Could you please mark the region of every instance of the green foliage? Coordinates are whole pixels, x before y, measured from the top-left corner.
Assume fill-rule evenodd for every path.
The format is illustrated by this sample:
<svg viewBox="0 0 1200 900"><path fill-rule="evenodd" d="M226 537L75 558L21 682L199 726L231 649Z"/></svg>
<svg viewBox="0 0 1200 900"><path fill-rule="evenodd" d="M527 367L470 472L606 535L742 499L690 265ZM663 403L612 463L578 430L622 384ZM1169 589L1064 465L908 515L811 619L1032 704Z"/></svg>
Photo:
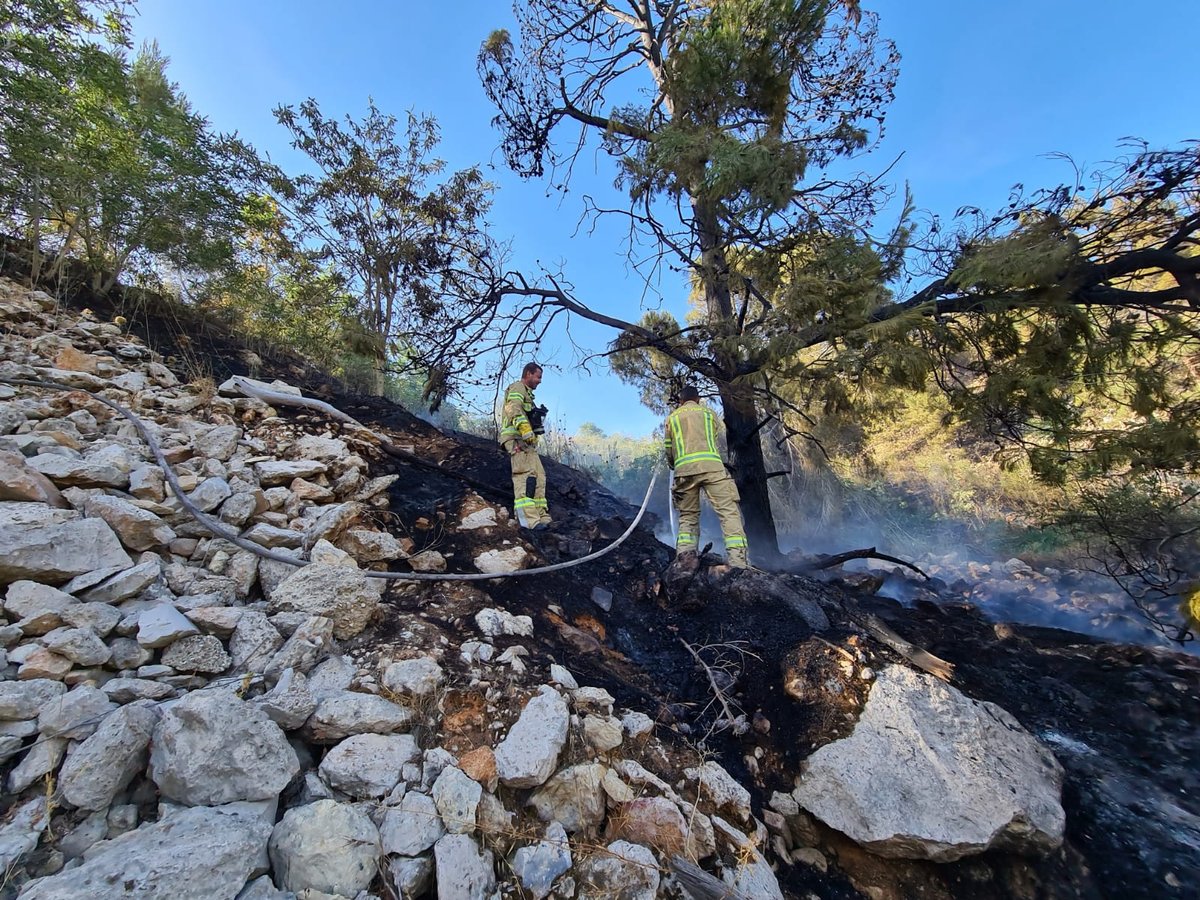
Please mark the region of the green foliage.
<svg viewBox="0 0 1200 900"><path fill-rule="evenodd" d="M332 266L347 289L359 299L359 318L380 341L376 360L410 360L417 368L440 371L448 382L472 369L476 358L467 347L471 337L464 329L490 302L477 283L477 265L491 253L483 228L492 190L476 166L442 177L446 164L432 155L440 138L434 117L409 114L401 131L395 117L382 113L372 102L363 120L328 118L311 98L296 108L284 105L275 110L277 119L293 133L293 145L309 157L316 172L290 178L273 166L260 170L260 183L286 213L295 242Z"/></svg>
<svg viewBox="0 0 1200 900"><path fill-rule="evenodd" d="M31 0L6 6L0 18L3 109L0 120L0 190L7 218L25 237L35 259L34 276L41 274L39 248L47 241L58 256L53 273L69 255L80 255L92 272L94 289L109 290L127 270L153 280L159 265L185 271L214 271L231 261L231 238L239 226L239 198L234 188L228 139L213 135L165 74L167 60L150 44L131 63L124 57L126 4L115 1L84 5L63 0Z"/></svg>

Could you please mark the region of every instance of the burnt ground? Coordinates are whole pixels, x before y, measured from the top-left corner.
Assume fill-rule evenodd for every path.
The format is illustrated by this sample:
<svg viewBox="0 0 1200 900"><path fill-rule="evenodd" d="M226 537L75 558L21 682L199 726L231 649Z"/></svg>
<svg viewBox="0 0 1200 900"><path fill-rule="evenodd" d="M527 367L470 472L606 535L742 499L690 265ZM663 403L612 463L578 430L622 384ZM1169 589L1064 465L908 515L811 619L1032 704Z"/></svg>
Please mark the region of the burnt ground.
<svg viewBox="0 0 1200 900"><path fill-rule="evenodd" d="M994 626L970 608L920 603L914 608L800 576L771 576L704 566L689 584L669 583L671 550L656 540L647 522L621 547L597 561L535 578L480 582L479 590L397 589L390 596L395 618L383 617L368 640L411 640L396 623L418 616L440 627L463 629L464 614L490 604L534 617L535 635L527 665L543 677L551 660L564 664L582 683L605 687L624 705L656 716L664 740L694 755L697 748L713 755L753 791L759 810L773 790L789 790L805 757L816 747L849 731L867 688L861 673L902 659L861 632L853 611L874 612L905 638L956 665L953 683L971 697L996 702L1051 746L1066 770L1067 835L1063 850L1043 860L990 852L955 864L934 864L880 859L817 824L810 831L830 863L828 873L803 865L778 867L780 882L789 897L958 898L1191 897L1200 875L1200 660L1180 654L1098 642L1068 632L1019 626ZM141 294L114 303L85 295L76 300L104 318L122 312L149 346L218 382L232 374L278 377L323 397L399 445L468 477L473 484L378 453L371 474L399 473L391 495L390 523L417 543L451 554L451 570L464 570L473 545L487 545L489 534L448 529L464 499L477 490L492 502L511 500L507 459L492 442L461 434L445 434L383 399L347 394L338 383L299 361L257 348L263 371L250 373L241 346L219 327ZM522 539L540 562L577 558L608 543L631 522L635 509L579 473L547 460L550 507L560 522L547 534L522 533ZM724 712L684 640L708 662L732 709L750 726L740 735L713 727ZM817 637L796 604L823 610L831 625ZM313 416L282 411L288 418L317 421ZM813 682L834 687L813 693Z"/></svg>

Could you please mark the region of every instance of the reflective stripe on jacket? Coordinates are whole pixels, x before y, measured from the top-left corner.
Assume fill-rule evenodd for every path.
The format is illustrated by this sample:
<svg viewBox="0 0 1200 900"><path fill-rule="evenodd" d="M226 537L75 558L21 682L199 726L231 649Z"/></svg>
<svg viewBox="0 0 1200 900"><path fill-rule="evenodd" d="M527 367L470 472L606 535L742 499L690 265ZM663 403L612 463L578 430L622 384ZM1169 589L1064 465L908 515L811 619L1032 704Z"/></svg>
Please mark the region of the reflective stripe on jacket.
<svg viewBox="0 0 1200 900"><path fill-rule="evenodd" d="M534 393L521 381L516 381L506 389L501 421L500 442L507 448L522 440L532 445L536 445L537 440L527 415L534 405Z"/></svg>
<svg viewBox="0 0 1200 900"><path fill-rule="evenodd" d="M718 449L716 416L706 407L694 402L687 402L671 413L666 420L664 441L668 463L679 475L703 472L724 471L724 466Z"/></svg>

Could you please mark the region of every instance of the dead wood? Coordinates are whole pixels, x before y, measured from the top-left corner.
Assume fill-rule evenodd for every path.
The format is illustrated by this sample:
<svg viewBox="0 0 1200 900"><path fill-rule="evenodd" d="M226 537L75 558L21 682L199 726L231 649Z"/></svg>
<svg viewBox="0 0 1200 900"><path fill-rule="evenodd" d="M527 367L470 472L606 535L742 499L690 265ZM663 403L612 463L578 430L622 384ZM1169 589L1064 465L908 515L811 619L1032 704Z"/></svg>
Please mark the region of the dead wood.
<svg viewBox="0 0 1200 900"><path fill-rule="evenodd" d="M874 559L894 563L913 570L928 580L929 575L912 563L890 555L878 553L875 547L870 547L823 557L802 567L800 571L819 571L833 567L854 559Z"/></svg>

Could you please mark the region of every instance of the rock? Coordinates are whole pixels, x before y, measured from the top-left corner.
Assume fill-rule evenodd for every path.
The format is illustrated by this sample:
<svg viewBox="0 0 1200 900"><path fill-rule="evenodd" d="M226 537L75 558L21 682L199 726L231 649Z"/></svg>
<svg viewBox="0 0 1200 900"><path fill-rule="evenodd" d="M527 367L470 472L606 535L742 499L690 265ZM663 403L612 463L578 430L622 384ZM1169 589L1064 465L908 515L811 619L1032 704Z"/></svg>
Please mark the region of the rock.
<svg viewBox="0 0 1200 900"><path fill-rule="evenodd" d="M270 681L277 677L279 673L290 667L301 673L307 673L323 658L329 654L333 646L333 621L323 616L306 616L303 622L293 632L281 648L277 651L263 670L264 676ZM279 616L304 614L281 613L271 619L276 622Z"/></svg>
<svg viewBox="0 0 1200 900"><path fill-rule="evenodd" d="M320 764L319 771L324 780L332 787L358 799L380 798L386 796L399 782L403 765L421 758L421 753L412 735L357 734L347 738L329 750Z"/></svg>
<svg viewBox="0 0 1200 900"><path fill-rule="evenodd" d="M10 794L19 794L42 777L55 771L61 763L66 750L68 741L64 738L47 738L34 742L18 765L9 773L7 785Z"/></svg>
<svg viewBox="0 0 1200 900"><path fill-rule="evenodd" d="M734 869L727 869L724 874L724 880L743 896L757 898L764 900L784 900L784 896L779 886L776 876L763 856L755 848L751 847L739 855L738 866Z"/></svg>
<svg viewBox="0 0 1200 900"><path fill-rule="evenodd" d="M272 690L254 701L275 723L285 730L291 730L301 727L316 708L317 702L309 689L304 675L291 667L282 672Z"/></svg>
<svg viewBox="0 0 1200 900"><path fill-rule="evenodd" d="M182 638L168 647L162 655L162 663L178 671L211 674L218 674L228 669L231 663L231 658L218 638L211 635L196 635Z"/></svg>
<svg viewBox="0 0 1200 900"><path fill-rule="evenodd" d="M607 612L611 610L613 598L613 594L609 591L599 586L594 586L591 593L591 598L594 603L604 611Z"/></svg>
<svg viewBox="0 0 1200 900"><path fill-rule="evenodd" d="M447 834L438 840L434 848L438 895L439 900L453 900L457 898L488 898L496 888L493 855L490 850L481 849L468 834Z"/></svg>
<svg viewBox="0 0 1200 900"><path fill-rule="evenodd" d="M276 880L284 889L296 892L312 889L352 897L369 886L375 875L380 853L378 830L367 816L354 807L331 800L319 800L313 803L288 810L270 835L269 852Z"/></svg>
<svg viewBox="0 0 1200 900"><path fill-rule="evenodd" d="M164 796L186 805L212 805L241 800L258 800L275 798L299 771L299 760L283 733L260 709L241 700L230 692L192 693L166 711L154 731L149 774Z"/></svg>
<svg viewBox="0 0 1200 900"><path fill-rule="evenodd" d="M668 855L679 853L686 848L687 823L677 806L668 799L660 797L643 797L622 805L619 812L610 821L609 836L648 846Z"/></svg>
<svg viewBox="0 0 1200 900"><path fill-rule="evenodd" d="M461 519L458 528L461 531L497 526L497 513L493 507L486 506L471 513Z"/></svg>
<svg viewBox="0 0 1200 900"><path fill-rule="evenodd" d="M162 682L139 678L116 678L105 683L100 689L111 699L118 704L124 704L140 700L161 700L173 696L176 692L172 686Z"/></svg>
<svg viewBox="0 0 1200 900"><path fill-rule="evenodd" d="M76 629L84 630L99 638L107 636L117 625L121 618L120 612L106 603L89 602L71 605L65 608L60 615L64 623ZM80 658L70 657L82 665L99 665L110 660L112 650L106 647L101 661L93 663L83 663ZM68 655L61 648L55 651Z"/></svg>
<svg viewBox="0 0 1200 900"><path fill-rule="evenodd" d="M80 599L88 602L117 603L139 594L160 579L162 572L162 562L157 559L152 559L135 566L125 568L103 579L93 586L78 589ZM70 593L73 582L65 587Z"/></svg>
<svg viewBox="0 0 1200 900"><path fill-rule="evenodd" d="M0 517L0 546L6 549L0 557L0 585L24 579L48 583L61 583L81 574L108 567L130 568L133 562L122 547L117 536L105 522L99 519L81 519L45 525L7 524ZM0 504L0 506L40 506L43 511L51 508L37 504Z"/></svg>
<svg viewBox="0 0 1200 900"><path fill-rule="evenodd" d="M225 461L229 460L235 452L242 433L239 427L232 425L223 425L201 430L193 439L195 450L205 457Z"/></svg>
<svg viewBox="0 0 1200 900"><path fill-rule="evenodd" d="M68 508L68 504L52 481L40 472L26 465L24 456L18 453L0 449L0 501L30 502L47 504L62 509Z"/></svg>
<svg viewBox="0 0 1200 900"><path fill-rule="evenodd" d="M535 845L519 848L514 855L511 863L513 871L533 900L541 900L549 894L556 879L571 868L572 859L566 832L561 824L553 822L547 827L545 838Z"/></svg>
<svg viewBox="0 0 1200 900"><path fill-rule="evenodd" d="M444 681L443 669L433 659L423 656L390 664L384 672L382 679L383 687L401 696L422 697L432 695Z"/></svg>
<svg viewBox="0 0 1200 900"><path fill-rule="evenodd" d="M379 605L379 586L369 584L366 576L360 571L341 566L313 564L299 570L274 589L268 607L270 612L297 611L327 617L333 621L334 635L339 641L351 638L361 632Z"/></svg>
<svg viewBox="0 0 1200 900"><path fill-rule="evenodd" d="M269 825L250 817L231 815L207 808L186 809L161 822L150 824L91 847L82 865L30 883L22 894L23 900L60 900L67 897L113 897L113 886L120 884L123 896L183 900L209 900L216 897L234 897L250 877L260 874L262 852L272 832Z"/></svg>
<svg viewBox="0 0 1200 900"><path fill-rule="evenodd" d="M446 833L443 823L433 799L428 795L414 791L405 794L398 807L391 807L386 810L381 828L381 844L384 853L414 856L428 850Z"/></svg>
<svg viewBox="0 0 1200 900"><path fill-rule="evenodd" d="M1055 757L1004 710L994 704L972 700L943 682L900 666L890 666L878 676L852 735L824 746L809 757L803 778L793 795L800 806L875 853L883 856L952 861L993 848L1044 853L1061 846L1066 821L1060 800L1063 772Z"/></svg>
<svg viewBox="0 0 1200 900"><path fill-rule="evenodd" d="M538 694L531 698L507 736L495 749L498 776L503 784L518 788L535 787L545 782L555 770L558 757L566 741L569 719L567 704L552 687L543 686Z"/></svg>
<svg viewBox="0 0 1200 900"><path fill-rule="evenodd" d="M353 556L360 562L390 561L391 560L405 558L406 554L400 541L390 534L383 532L364 529L347 529L338 540L337 544L340 548Z"/></svg>
<svg viewBox="0 0 1200 900"><path fill-rule="evenodd" d="M80 666L101 666L110 660L112 651L97 635L87 628L73 628L63 627L50 632L42 638L44 645L50 650ZM113 617L112 626L116 625L117 612L102 604ZM77 608L83 604L74 604Z"/></svg>
<svg viewBox="0 0 1200 900"><path fill-rule="evenodd" d="M528 554L522 546L515 546L506 550L490 549L485 551L474 558L473 562L478 571L489 574L504 574L518 571L524 568L528 558Z"/></svg>
<svg viewBox="0 0 1200 900"><path fill-rule="evenodd" d="M322 474L326 471L327 467L324 463L316 460L270 460L254 463L254 469L260 483L263 487L288 484L297 478L307 478Z"/></svg>
<svg viewBox="0 0 1200 900"><path fill-rule="evenodd" d="M231 638L244 611L242 608L234 607L216 606L212 607L201 607L189 610L184 615L196 625L205 634L210 634L224 640Z"/></svg>
<svg viewBox="0 0 1200 900"><path fill-rule="evenodd" d="M657 863L649 848L619 840L611 843L603 850L596 852L577 866L579 890L576 896L577 900L612 900L617 897L626 900L653 900L657 895L660 878Z"/></svg>
<svg viewBox="0 0 1200 900"><path fill-rule="evenodd" d="M105 810L136 775L145 769L152 732L161 714L154 705L146 703L135 703L123 707L108 715L92 735L70 751L59 775L58 786L65 800L76 808L91 810Z"/></svg>
<svg viewBox="0 0 1200 900"><path fill-rule="evenodd" d="M533 636L533 623L530 616L514 616L505 610L490 608L485 608L475 615L476 625L485 636L493 637L504 635L510 635Z"/></svg>
<svg viewBox="0 0 1200 900"><path fill-rule="evenodd" d="M133 639L119 636L110 643L110 648L112 652L111 664L118 669L135 669L145 664L153 657L153 653L139 644Z"/></svg>
<svg viewBox="0 0 1200 900"><path fill-rule="evenodd" d="M65 694L53 699L43 707L38 717L39 732L45 737L60 737L76 740L85 739L95 731L102 719L116 708L104 693L92 686L80 685Z"/></svg>
<svg viewBox="0 0 1200 900"><path fill-rule="evenodd" d="M181 638L199 634L199 629L172 605L165 603L159 604L142 612L137 618L137 641L141 646L149 648L159 648L167 646Z"/></svg>
<svg viewBox="0 0 1200 900"><path fill-rule="evenodd" d="M86 516L100 518L108 524L126 547L138 551L150 550L170 543L176 536L174 530L157 515L120 498L101 494L93 494L85 501L83 509Z"/></svg>
<svg viewBox="0 0 1200 900"><path fill-rule="evenodd" d="M36 847L49 822L46 808L47 802L45 797L35 797L22 805L0 829L0 871L8 872L23 857Z"/></svg>
<svg viewBox="0 0 1200 900"><path fill-rule="evenodd" d="M593 763L584 763L565 768L555 774L531 796L529 802L536 810L539 818L545 822L559 822L569 832L590 832L597 828L604 819L606 805L602 785L606 772L603 766Z"/></svg>
<svg viewBox="0 0 1200 900"><path fill-rule="evenodd" d="M571 696L577 710L581 712L594 712L607 715L612 712L614 700L611 694L602 688L592 687L582 687L571 691Z"/></svg>
<svg viewBox="0 0 1200 900"><path fill-rule="evenodd" d="M481 785L488 791L494 791L498 783L498 777L494 752L491 748L485 745L473 749L463 754L458 758L457 765L466 775Z"/></svg>
<svg viewBox="0 0 1200 900"><path fill-rule="evenodd" d="M59 488L73 487L90 488L104 488L109 487L123 489L128 486L128 472L106 463L86 458L73 458L57 453L42 453L27 460L27 465L48 478Z"/></svg>
<svg viewBox="0 0 1200 900"><path fill-rule="evenodd" d="M257 610L248 609L243 611L228 645L234 671L262 671L273 658L276 651L284 641L282 637L270 622L265 614Z"/></svg>
<svg viewBox="0 0 1200 900"><path fill-rule="evenodd" d="M36 679L48 679L61 680L70 672L74 664L68 659L44 648L39 647L27 655L21 662L18 672L18 678L23 680Z"/></svg>
<svg viewBox="0 0 1200 900"><path fill-rule="evenodd" d="M698 782L699 796L709 801L717 810L729 813L744 822L751 818L751 798L749 792L716 762L710 760L698 767L685 769L685 775L689 780Z"/></svg>
<svg viewBox="0 0 1200 900"><path fill-rule="evenodd" d="M564 667L556 663L552 663L550 669L550 677L552 682L559 684L568 690L576 690L579 686L573 675Z"/></svg>
<svg viewBox="0 0 1200 900"><path fill-rule="evenodd" d="M410 711L382 698L371 695L347 690L320 698L304 729L305 736L318 743L334 743L352 735L364 733L388 734L403 730L410 725L413 715Z"/></svg>
<svg viewBox="0 0 1200 900"><path fill-rule="evenodd" d="M66 687L60 680L36 679L18 682L8 681L0 681L0 720L25 720L37 718L42 709L66 693Z"/></svg>
<svg viewBox="0 0 1200 900"><path fill-rule="evenodd" d="M303 533L292 529L279 527L260 522L253 526L243 534L244 538L268 549L296 549L300 547L303 541Z"/></svg>
<svg viewBox="0 0 1200 900"><path fill-rule="evenodd" d="M46 635L63 625L62 613L79 604L75 598L67 593L33 581L23 580L10 584L4 603L5 612L16 621L20 631L26 635Z"/></svg>
<svg viewBox="0 0 1200 900"><path fill-rule="evenodd" d="M623 731L621 721L611 716L604 716L588 715L583 722L584 734L589 745L599 752L604 753L611 751L620 746L623 740Z"/></svg>
<svg viewBox="0 0 1200 900"><path fill-rule="evenodd" d="M482 792L481 786L455 766L446 766L438 776L433 786L432 795L447 831L452 834L469 834L476 830L476 811Z"/></svg>
<svg viewBox="0 0 1200 900"><path fill-rule="evenodd" d="M445 572L447 568L447 562L444 556L435 550L426 550L410 556L407 561L414 572L425 573L438 573Z"/></svg>
<svg viewBox="0 0 1200 900"><path fill-rule="evenodd" d="M621 723L627 735L633 740L652 733L654 726L654 720L644 713L633 711L629 711L621 716Z"/></svg>
<svg viewBox="0 0 1200 900"><path fill-rule="evenodd" d="M296 443L293 453L305 459L331 462L343 459L348 455L348 448L346 442L340 439L321 435L303 435Z"/></svg>
<svg viewBox="0 0 1200 900"><path fill-rule="evenodd" d="M389 870L398 898L413 898L423 896L432 882L433 870L433 860L427 857L395 857L389 860Z"/></svg>

